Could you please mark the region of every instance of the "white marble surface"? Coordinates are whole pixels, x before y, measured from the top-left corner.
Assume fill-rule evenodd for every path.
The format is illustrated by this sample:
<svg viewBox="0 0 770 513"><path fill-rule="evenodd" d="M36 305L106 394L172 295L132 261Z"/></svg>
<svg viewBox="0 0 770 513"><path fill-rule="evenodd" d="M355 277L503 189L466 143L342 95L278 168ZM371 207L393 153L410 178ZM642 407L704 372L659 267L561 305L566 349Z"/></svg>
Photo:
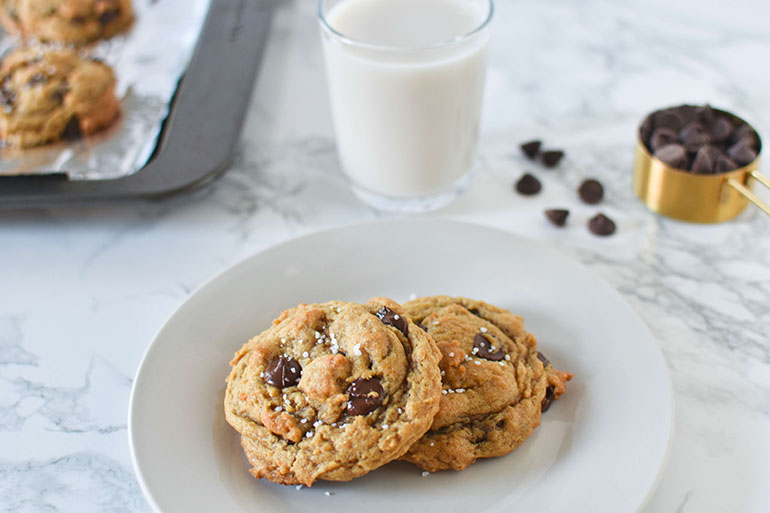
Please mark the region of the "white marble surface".
<svg viewBox="0 0 770 513"><path fill-rule="evenodd" d="M495 23L480 155L481 170L470 191L455 204L432 215L492 225L544 242L583 262L617 288L657 335L669 365L676 396L676 425L669 460L645 513L770 512L770 219L751 208L730 224L701 227L660 218L647 211L633 196L630 174L634 128L647 110L683 102L708 102L746 116L762 134L770 134L769 4L756 1L571 0L499 0ZM277 14L236 164L227 174L204 190L160 203L73 210L0 213L0 510L11 512L104 512L149 511L132 472L126 434L126 411L132 379L143 352L165 319L206 279L249 254L298 234L380 216L351 197L337 171L312 0L284 0ZM588 233L583 224L598 208L579 205L573 191L589 175L604 181L608 198L599 208L617 220L620 232L602 240ZM569 155L557 171L536 169L518 155L517 144L536 136ZM542 195L526 199L511 192L511 182L526 170L533 170L545 182ZM554 229L543 219L543 208L568 205L573 212L568 229Z"/></svg>

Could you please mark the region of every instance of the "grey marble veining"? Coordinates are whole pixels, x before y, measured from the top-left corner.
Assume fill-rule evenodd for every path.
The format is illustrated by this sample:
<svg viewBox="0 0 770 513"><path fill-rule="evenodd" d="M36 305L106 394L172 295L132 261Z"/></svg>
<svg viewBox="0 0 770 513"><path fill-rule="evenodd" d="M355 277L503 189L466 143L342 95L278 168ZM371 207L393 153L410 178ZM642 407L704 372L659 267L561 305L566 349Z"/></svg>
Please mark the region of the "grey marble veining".
<svg viewBox="0 0 770 513"><path fill-rule="evenodd" d="M769 4L748 0L726 4L718 1L500 0L497 5L477 176L470 190L458 202L432 215L495 226L546 243L579 260L614 286L649 325L665 353L676 396L676 426L669 459L644 513L770 512L770 334L770 219L751 207L733 222L703 227L653 216L633 195L630 176L635 128L648 110L684 102L709 102L747 117L762 134L770 134L770 72L764 64L770 54ZM286 0L280 5L235 164L229 172L206 189L159 203L0 214L0 510L18 512L149 511L132 472L126 434L126 413L131 382L145 348L167 317L203 282L227 266L271 244L315 230L384 216L357 202L338 173L312 1ZM567 152L567 159L555 170L541 170L520 156L517 143L536 137ZM596 177L606 185L606 200L597 207L579 204L574 189L585 177ZM604 240L586 231L586 220L600 210L617 220L619 233ZM525 171L533 171L545 184L542 194L528 199L514 194L510 185ZM543 208L570 207L570 224L560 231L544 221Z"/></svg>

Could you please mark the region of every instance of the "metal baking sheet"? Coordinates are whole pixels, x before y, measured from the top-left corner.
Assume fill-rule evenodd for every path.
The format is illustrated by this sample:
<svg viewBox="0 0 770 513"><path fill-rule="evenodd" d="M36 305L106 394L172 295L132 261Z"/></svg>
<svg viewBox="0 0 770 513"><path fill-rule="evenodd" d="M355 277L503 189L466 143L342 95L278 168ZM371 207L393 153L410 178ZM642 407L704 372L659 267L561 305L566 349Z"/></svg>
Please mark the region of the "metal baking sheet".
<svg viewBox="0 0 770 513"><path fill-rule="evenodd" d="M178 86L168 115L150 161L136 173L118 179L72 180L64 173L45 175L0 177L0 208L9 209L37 208L61 205L80 205L143 198L159 198L202 185L226 169L237 143L269 28L275 0L212 0L192 58Z"/></svg>

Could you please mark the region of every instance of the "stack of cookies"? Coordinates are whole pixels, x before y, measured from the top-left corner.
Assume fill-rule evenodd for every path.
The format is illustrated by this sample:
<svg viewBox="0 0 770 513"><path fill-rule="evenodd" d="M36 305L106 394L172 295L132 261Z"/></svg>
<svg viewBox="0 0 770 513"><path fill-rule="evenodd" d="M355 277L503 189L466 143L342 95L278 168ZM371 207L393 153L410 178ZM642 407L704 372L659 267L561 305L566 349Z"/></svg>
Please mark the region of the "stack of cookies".
<svg viewBox="0 0 770 513"><path fill-rule="evenodd" d="M4 145L22 148L36 146L62 139L72 139L90 135L111 125L120 115L120 103L115 95L115 75L111 68L99 60L91 58L77 46L114 36L129 27L133 19L131 0L0 0L0 23L7 32L20 34L25 45L6 54L0 66L0 139Z"/></svg>
<svg viewBox="0 0 770 513"><path fill-rule="evenodd" d="M481 301L443 296L418 298L401 305L385 298L374 298L364 304L335 301L295 307L282 313L267 330L247 342L234 356L225 396L225 418L241 435L241 443L254 476L278 483L312 485L317 479L347 481L397 459L409 461L426 471L466 468L479 458L501 456L517 448L540 423L541 413L563 394L571 374L557 371L536 348L536 339L524 329L521 317Z"/></svg>

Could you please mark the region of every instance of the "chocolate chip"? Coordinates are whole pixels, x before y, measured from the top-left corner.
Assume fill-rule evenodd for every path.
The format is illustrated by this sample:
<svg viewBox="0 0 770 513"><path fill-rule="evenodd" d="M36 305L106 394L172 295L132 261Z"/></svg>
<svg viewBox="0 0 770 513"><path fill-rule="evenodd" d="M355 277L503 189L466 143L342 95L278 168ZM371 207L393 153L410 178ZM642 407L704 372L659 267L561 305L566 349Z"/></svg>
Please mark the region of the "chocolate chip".
<svg viewBox="0 0 770 513"><path fill-rule="evenodd" d="M515 189L522 195L534 195L540 192L542 188L542 186L540 182L537 178L530 174L526 173L517 181L515 185Z"/></svg>
<svg viewBox="0 0 770 513"><path fill-rule="evenodd" d="M65 139L70 140L78 139L82 136L82 132L80 128L80 121L78 115L73 115L69 120L66 125L61 136Z"/></svg>
<svg viewBox="0 0 770 513"><path fill-rule="evenodd" d="M661 127L654 130L649 140L649 147L653 152L659 148L668 144L679 142L678 134L669 128Z"/></svg>
<svg viewBox="0 0 770 513"><path fill-rule="evenodd" d="M551 363L550 362L546 356L545 358L545 355L539 351L537 351L537 358L543 363L544 367L549 365Z"/></svg>
<svg viewBox="0 0 770 513"><path fill-rule="evenodd" d="M727 156L739 165L744 166L754 161L757 156L757 152L747 143L742 140L727 148Z"/></svg>
<svg viewBox="0 0 770 513"><path fill-rule="evenodd" d="M588 179L582 182L578 190L579 197L584 203L591 204L599 203L603 197L604 190L602 184L598 181L594 179Z"/></svg>
<svg viewBox="0 0 770 513"><path fill-rule="evenodd" d="M691 122L684 127L679 134L679 136L687 151L692 153L697 152L700 147L711 142L711 136L700 122Z"/></svg>
<svg viewBox="0 0 770 513"><path fill-rule="evenodd" d="M705 145L699 149L697 153L690 169L693 173L700 174L711 174L715 172L716 159L723 154L720 149L712 145Z"/></svg>
<svg viewBox="0 0 770 513"><path fill-rule="evenodd" d="M546 412L550 407L554 400L554 387L550 384L546 389L544 397L541 404L541 412Z"/></svg>
<svg viewBox="0 0 770 513"><path fill-rule="evenodd" d="M11 112L13 109L17 100L17 94L13 91L4 87L0 89L0 102L5 112Z"/></svg>
<svg viewBox="0 0 770 513"><path fill-rule="evenodd" d="M120 13L120 9L111 9L105 11L99 15L98 20L101 25L104 26L108 25L111 22L119 17Z"/></svg>
<svg viewBox="0 0 770 513"><path fill-rule="evenodd" d="M734 131L732 123L726 117L719 117L714 120L710 127L711 136L713 143L722 143L728 140Z"/></svg>
<svg viewBox="0 0 770 513"><path fill-rule="evenodd" d="M649 115L645 119L640 128L640 134L641 140L647 142L650 138L654 129L653 115Z"/></svg>
<svg viewBox="0 0 770 513"><path fill-rule="evenodd" d="M712 125L715 117L715 111L708 104L703 106L698 106L693 109L694 119L706 126Z"/></svg>
<svg viewBox="0 0 770 513"><path fill-rule="evenodd" d="M718 157L715 164L715 172L718 173L726 172L738 169L739 165L732 160L728 156L723 155Z"/></svg>
<svg viewBox="0 0 770 513"><path fill-rule="evenodd" d="M301 366L296 360L280 355L269 362L264 372L264 378L267 383L282 389L287 387L296 385L299 382L302 370Z"/></svg>
<svg viewBox="0 0 770 513"><path fill-rule="evenodd" d="M555 225L561 227L565 226L567 218L569 214L569 210L563 209L549 209L544 212L549 221Z"/></svg>
<svg viewBox="0 0 770 513"><path fill-rule="evenodd" d="M655 128L668 128L677 133L680 131L684 123L682 118L675 108L668 109L655 113Z"/></svg>
<svg viewBox="0 0 770 513"><path fill-rule="evenodd" d="M479 333L474 336L474 349L476 349L475 354L480 357L488 360L497 361L503 360L505 353L502 347L492 353L492 344L485 334Z"/></svg>
<svg viewBox="0 0 770 513"><path fill-rule="evenodd" d="M653 156L662 161L670 166L681 169L687 169L688 156L685 147L679 144L670 144L660 148L654 152Z"/></svg>
<svg viewBox="0 0 770 513"><path fill-rule="evenodd" d="M359 378L353 381L347 390L349 397L346 410L349 415L364 415L369 413L374 410L382 404L384 399L384 391L379 378L374 377L370 378Z"/></svg>
<svg viewBox="0 0 770 513"><path fill-rule="evenodd" d="M601 236L608 236L614 233L616 229L615 223L608 217L600 213L589 220L588 226L590 231L595 234Z"/></svg>
<svg viewBox="0 0 770 513"><path fill-rule="evenodd" d="M520 145L520 148L525 155L530 159L534 159L538 153L541 146L541 140L533 140Z"/></svg>
<svg viewBox="0 0 770 513"><path fill-rule="evenodd" d="M49 79L49 77L43 74L38 72L28 79L26 83L26 87L34 87L34 86L46 83Z"/></svg>
<svg viewBox="0 0 770 513"><path fill-rule="evenodd" d="M730 139L730 144L734 145L740 142L743 142L754 149L758 149L758 138L754 130L748 124L740 124L734 131Z"/></svg>
<svg viewBox="0 0 770 513"><path fill-rule="evenodd" d="M540 153L539 157L541 162L545 167L550 168L555 167L560 161L564 157L565 153L559 150L548 150Z"/></svg>
<svg viewBox="0 0 770 513"><path fill-rule="evenodd" d="M482 318L480 317L482 317L478 309L469 309L468 311L475 316Z"/></svg>
<svg viewBox="0 0 770 513"><path fill-rule="evenodd" d="M383 306L375 315L385 324L395 327L397 329L407 336L407 328L408 324L405 318L386 306Z"/></svg>

